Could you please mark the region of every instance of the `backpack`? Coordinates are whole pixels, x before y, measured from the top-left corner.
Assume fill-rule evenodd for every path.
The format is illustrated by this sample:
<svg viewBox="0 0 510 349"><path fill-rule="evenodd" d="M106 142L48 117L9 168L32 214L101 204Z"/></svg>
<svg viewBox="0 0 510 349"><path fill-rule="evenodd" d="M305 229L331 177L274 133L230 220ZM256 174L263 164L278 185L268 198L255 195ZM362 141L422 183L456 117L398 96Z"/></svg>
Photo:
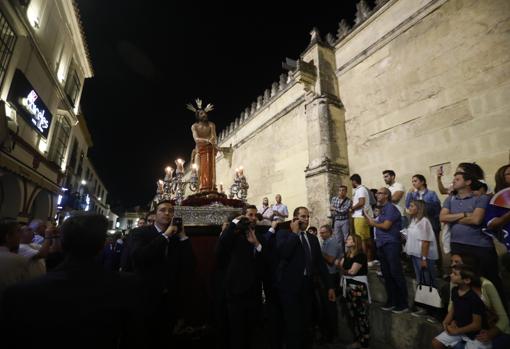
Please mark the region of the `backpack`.
<svg viewBox="0 0 510 349"><path fill-rule="evenodd" d="M377 203L377 201L372 191L367 188L367 187L363 185L364 188L368 191L369 201L369 205L372 207L376 205Z"/></svg>

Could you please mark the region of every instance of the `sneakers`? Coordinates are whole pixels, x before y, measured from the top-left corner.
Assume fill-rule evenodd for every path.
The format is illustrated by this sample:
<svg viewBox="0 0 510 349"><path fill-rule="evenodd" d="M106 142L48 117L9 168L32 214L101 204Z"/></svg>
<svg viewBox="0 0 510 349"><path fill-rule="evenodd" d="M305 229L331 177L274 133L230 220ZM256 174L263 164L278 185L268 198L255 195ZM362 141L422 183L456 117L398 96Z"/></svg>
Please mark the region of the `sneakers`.
<svg viewBox="0 0 510 349"><path fill-rule="evenodd" d="M438 324L439 322L438 320L434 318L429 316L429 317L426 318L426 321L433 324Z"/></svg>
<svg viewBox="0 0 510 349"><path fill-rule="evenodd" d="M407 308L396 308L392 310L392 313L397 314L405 313L409 311L409 308L405 307Z"/></svg>
<svg viewBox="0 0 510 349"><path fill-rule="evenodd" d="M394 307L396 306L387 305L384 306L380 308L384 311L391 311L396 308Z"/></svg>
<svg viewBox="0 0 510 349"><path fill-rule="evenodd" d="M369 268L373 268L380 264L381 263L377 260L372 260L374 261L369 261L367 264Z"/></svg>
<svg viewBox="0 0 510 349"><path fill-rule="evenodd" d="M416 317L420 317L424 315L427 315L427 311L424 309L420 309L416 311L411 313L411 315Z"/></svg>

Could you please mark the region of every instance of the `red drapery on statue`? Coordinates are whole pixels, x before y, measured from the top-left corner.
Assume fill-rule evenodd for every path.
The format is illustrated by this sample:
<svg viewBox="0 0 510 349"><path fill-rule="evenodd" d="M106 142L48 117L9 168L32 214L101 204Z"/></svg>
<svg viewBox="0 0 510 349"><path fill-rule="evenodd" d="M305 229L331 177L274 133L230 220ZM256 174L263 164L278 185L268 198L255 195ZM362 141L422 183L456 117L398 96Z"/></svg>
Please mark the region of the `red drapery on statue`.
<svg viewBox="0 0 510 349"><path fill-rule="evenodd" d="M214 146L210 143L201 142L197 144L197 148L199 159L199 178L200 186L199 188L200 192L211 191L215 190L215 160L216 150Z"/></svg>

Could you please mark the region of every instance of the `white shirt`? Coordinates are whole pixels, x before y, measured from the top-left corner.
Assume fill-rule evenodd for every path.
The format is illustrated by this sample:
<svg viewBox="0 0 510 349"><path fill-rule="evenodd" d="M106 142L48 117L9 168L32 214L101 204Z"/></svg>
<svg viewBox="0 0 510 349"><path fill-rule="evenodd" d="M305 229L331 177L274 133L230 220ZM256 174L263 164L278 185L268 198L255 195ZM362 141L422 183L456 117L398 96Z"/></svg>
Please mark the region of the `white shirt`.
<svg viewBox="0 0 510 349"><path fill-rule="evenodd" d="M311 249L311 246L308 239L307 234L305 231L303 235L304 236L307 246L308 250L310 253L310 258L312 253ZM300 238L301 243L303 243L303 240L301 238L301 232L298 233L299 240ZM306 271L306 267L305 265L304 274L305 275L307 275ZM313 261L312 262L313 264Z"/></svg>
<svg viewBox="0 0 510 349"><path fill-rule="evenodd" d="M401 183L395 182L392 185L388 186L389 185L386 186L390 191L393 197L394 193L395 193L399 191L403 192L401 198L398 203L394 203L395 205L398 209L402 216L403 214L404 216L405 209L404 211L405 199L405 190L404 186Z"/></svg>
<svg viewBox="0 0 510 349"><path fill-rule="evenodd" d="M352 202L353 206L357 205L359 201L360 198L365 198L365 202L364 206L357 209L353 211L352 217L363 217L363 209L365 208L371 212L371 210L368 190L363 186L361 185L353 189L353 197Z"/></svg>
<svg viewBox="0 0 510 349"><path fill-rule="evenodd" d="M271 209L273 212L277 212L282 215L288 217L288 210L287 206L281 203L279 204L274 204L271 208ZM275 216L273 219L273 221L283 222L285 218L284 218L280 216Z"/></svg>
<svg viewBox="0 0 510 349"><path fill-rule="evenodd" d="M4 246L0 246L0 298L5 288L6 288L10 285L20 282L29 278L29 273L28 262L26 258L19 255L11 252Z"/></svg>
<svg viewBox="0 0 510 349"><path fill-rule="evenodd" d="M263 217L263 219L271 221L271 217L273 213L273 212L270 206L268 206L264 207L263 205L258 209L258 213L262 215Z"/></svg>
<svg viewBox="0 0 510 349"><path fill-rule="evenodd" d="M18 256L19 255L26 257L29 263L29 271L30 277L35 277L43 275L46 273L46 267L44 258L33 259L33 257L39 253L40 245L32 243L32 244L19 244Z"/></svg>
<svg viewBox="0 0 510 349"><path fill-rule="evenodd" d="M161 227L156 223L154 223L154 226L157 230L167 241L169 240L169 236L168 236L165 234L164 234L166 230ZM183 236L185 237L180 237L180 241L183 241L188 239L188 236Z"/></svg>
<svg viewBox="0 0 510 349"><path fill-rule="evenodd" d="M407 232L407 239L406 243L405 248L406 253L411 256L421 257L421 250L423 241L430 241L429 252L427 257L432 260L438 260L438 252L436 238L430 222L427 218L423 217L419 222L414 217L411 221L407 229L403 229Z"/></svg>

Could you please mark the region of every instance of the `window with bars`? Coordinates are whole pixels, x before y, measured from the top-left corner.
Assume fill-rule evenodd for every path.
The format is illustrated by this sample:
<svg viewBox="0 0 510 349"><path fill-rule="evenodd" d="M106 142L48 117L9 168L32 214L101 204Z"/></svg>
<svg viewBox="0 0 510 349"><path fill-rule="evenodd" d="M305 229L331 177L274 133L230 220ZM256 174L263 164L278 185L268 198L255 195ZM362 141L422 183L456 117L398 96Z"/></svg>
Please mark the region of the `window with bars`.
<svg viewBox="0 0 510 349"><path fill-rule="evenodd" d="M52 146L51 150L53 155L51 159L60 166L62 166L67 148L71 130L71 125L64 116L59 116L55 135L53 138Z"/></svg>
<svg viewBox="0 0 510 349"><path fill-rule="evenodd" d="M7 70L10 59L13 53L14 46L16 41L16 37L13 31L6 18L0 10L0 87L1 87Z"/></svg>
<svg viewBox="0 0 510 349"><path fill-rule="evenodd" d="M78 96L80 91L81 85L80 81L76 68L72 68L74 69L70 69L69 74L67 78L65 87L65 91L69 100L73 106L75 106L77 101Z"/></svg>

